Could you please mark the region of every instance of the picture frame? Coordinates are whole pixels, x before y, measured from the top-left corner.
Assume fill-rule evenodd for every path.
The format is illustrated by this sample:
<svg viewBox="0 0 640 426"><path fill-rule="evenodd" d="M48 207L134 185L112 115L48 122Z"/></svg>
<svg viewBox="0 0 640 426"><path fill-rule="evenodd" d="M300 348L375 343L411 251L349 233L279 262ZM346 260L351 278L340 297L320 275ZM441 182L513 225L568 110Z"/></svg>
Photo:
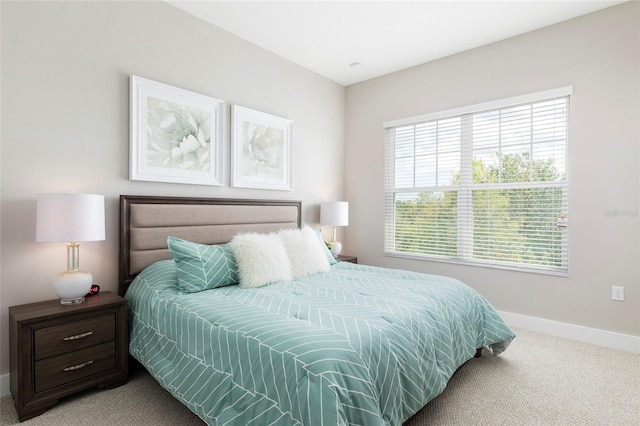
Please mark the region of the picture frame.
<svg viewBox="0 0 640 426"><path fill-rule="evenodd" d="M221 186L223 182L223 168L224 102L214 98L134 75L130 75L130 180Z"/></svg>
<svg viewBox="0 0 640 426"><path fill-rule="evenodd" d="M241 188L248 188L278 190L293 190L293 121L238 105L232 105L231 177L231 186Z"/></svg>

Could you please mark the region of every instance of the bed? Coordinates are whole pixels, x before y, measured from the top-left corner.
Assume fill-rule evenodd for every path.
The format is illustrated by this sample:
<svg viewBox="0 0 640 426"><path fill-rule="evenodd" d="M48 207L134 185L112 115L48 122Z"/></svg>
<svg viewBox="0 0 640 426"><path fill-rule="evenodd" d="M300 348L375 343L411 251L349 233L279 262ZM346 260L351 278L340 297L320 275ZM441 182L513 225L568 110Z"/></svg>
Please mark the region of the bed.
<svg viewBox="0 0 640 426"><path fill-rule="evenodd" d="M515 335L481 294L453 278L334 261L330 258L315 262L323 265L319 271L247 289L246 255L238 249L241 236L283 235L294 236L299 243L308 227L301 227L301 205L300 201L249 200L137 196L120 196L120 293L128 299L130 310L130 353L167 390L209 425L400 425L443 391L454 371L484 348L496 355L505 350ZM221 253L218 259L237 262L242 284L221 265L185 270L187 263L176 256L176 246ZM216 280L226 280L222 286L185 288L185 273L200 274L202 269L215 272ZM295 249L289 251L292 271L300 271ZM276 252L276 245L271 245L269 252Z"/></svg>

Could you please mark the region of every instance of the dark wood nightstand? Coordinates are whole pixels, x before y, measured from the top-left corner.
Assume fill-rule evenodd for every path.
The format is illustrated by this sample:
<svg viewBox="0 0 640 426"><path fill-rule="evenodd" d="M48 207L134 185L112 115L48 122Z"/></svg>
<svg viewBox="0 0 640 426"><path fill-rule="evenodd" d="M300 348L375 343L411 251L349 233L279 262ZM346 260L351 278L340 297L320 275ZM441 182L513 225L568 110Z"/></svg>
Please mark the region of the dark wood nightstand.
<svg viewBox="0 0 640 426"><path fill-rule="evenodd" d="M355 256L343 255L339 255L335 258L338 260L342 262L347 262L357 264L358 262L358 258Z"/></svg>
<svg viewBox="0 0 640 426"><path fill-rule="evenodd" d="M116 387L128 381L128 334L127 303L125 299L113 293L106 291L88 298L84 303L73 305L61 305L59 299L9 307L10 335L10 386L19 420L23 421L41 414L57 403L59 398L96 386L107 388Z"/></svg>

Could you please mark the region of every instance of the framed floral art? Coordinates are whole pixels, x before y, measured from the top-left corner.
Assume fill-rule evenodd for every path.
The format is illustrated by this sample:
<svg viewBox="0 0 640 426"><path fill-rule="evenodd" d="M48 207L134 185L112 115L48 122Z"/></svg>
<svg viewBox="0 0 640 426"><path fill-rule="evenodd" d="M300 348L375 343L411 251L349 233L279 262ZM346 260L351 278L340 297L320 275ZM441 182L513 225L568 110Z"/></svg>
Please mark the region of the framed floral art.
<svg viewBox="0 0 640 426"><path fill-rule="evenodd" d="M214 98L178 88L137 76L132 75L130 79L130 180L209 185L223 185L223 138L224 102Z"/></svg>
<svg viewBox="0 0 640 426"><path fill-rule="evenodd" d="M293 121L233 104L232 112L231 185L235 187L280 190L293 190Z"/></svg>

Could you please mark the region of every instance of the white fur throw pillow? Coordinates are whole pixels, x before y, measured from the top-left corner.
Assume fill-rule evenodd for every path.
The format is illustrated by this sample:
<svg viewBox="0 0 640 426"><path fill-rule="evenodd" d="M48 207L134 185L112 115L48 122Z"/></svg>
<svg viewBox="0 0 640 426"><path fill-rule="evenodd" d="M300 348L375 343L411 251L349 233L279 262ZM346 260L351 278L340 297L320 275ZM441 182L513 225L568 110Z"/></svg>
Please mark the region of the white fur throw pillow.
<svg viewBox="0 0 640 426"><path fill-rule="evenodd" d="M274 233L268 234L247 233L236 235L229 243L238 267L239 281L239 286L245 288L259 287L270 283L292 279L291 265L287 253L279 236Z"/></svg>
<svg viewBox="0 0 640 426"><path fill-rule="evenodd" d="M306 226L301 229L290 229L282 230L278 232L290 261L293 278L305 277L321 272L330 271L330 265L326 256L322 249L321 243L316 233L310 227Z"/></svg>

